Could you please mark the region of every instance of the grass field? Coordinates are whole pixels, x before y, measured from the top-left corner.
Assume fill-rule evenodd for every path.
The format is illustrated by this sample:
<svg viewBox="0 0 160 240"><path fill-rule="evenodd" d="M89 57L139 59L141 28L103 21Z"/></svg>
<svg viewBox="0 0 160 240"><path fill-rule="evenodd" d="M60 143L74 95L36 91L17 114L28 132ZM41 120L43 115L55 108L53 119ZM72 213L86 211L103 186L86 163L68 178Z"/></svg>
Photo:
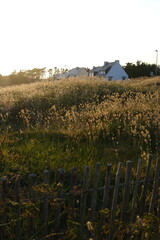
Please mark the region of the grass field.
<svg viewBox="0 0 160 240"><path fill-rule="evenodd" d="M109 221L110 208L102 209L105 219L104 223L100 221L100 213L102 198L102 191L98 194L97 203L98 208L96 221L90 221L90 204L87 210L84 225L80 222L79 211L82 200L82 194L86 195L86 189L83 194L83 175L84 165L89 165L91 169L89 186L91 187L94 174L95 163L99 161L101 165L99 186L104 186L106 167L108 163L113 163L111 184L113 185L118 162L122 161L121 184L125 179L126 172L125 167L127 160L132 160L133 164L132 173L132 180L135 179L138 159L142 159L142 169L140 179L144 177L148 156L151 152L155 161L160 154L160 77L155 78L143 78L135 80L111 82L106 82L100 78L76 78L52 82L46 81L10 87L0 88L0 177L8 175L1 178L0 215L0 239L49 239L45 232L46 226L53 238L58 240L67 239L105 239L113 227L115 239L150 239L157 240L159 236L159 218L154 215L146 213L142 216L135 216L134 223L120 221L120 214L122 210L123 188L119 188L118 202L115 210L116 218L112 225ZM66 181L64 185L55 181L58 168L70 169L74 166L78 166L78 177L80 181L77 185L70 188L70 179L68 170L65 174ZM49 169L49 175L50 185L38 184L43 181L43 169ZM31 177L30 173L37 173L36 180L38 185L31 187ZM144 185L139 185L136 201L138 205L141 198L141 190L145 189ZM148 190L144 204L149 204L153 194ZM62 226L57 231L55 227L57 217L61 217ZM151 171L152 177L155 170L155 162L152 160ZM109 201L112 201L113 189L109 190ZM68 194L59 198L59 193L63 191ZM129 203L127 214L130 216L131 207ZM91 196L88 191L87 202ZM48 194L54 197L48 199ZM139 207L135 210L139 213ZM34 198L30 195L39 196ZM69 204L70 199L73 206Z"/></svg>
<svg viewBox="0 0 160 240"><path fill-rule="evenodd" d="M81 169L85 164L93 166L95 162L100 161L103 169L108 162L115 163L119 161L133 160L136 166L138 158L142 158L145 164L148 153L153 153L156 157L159 153L160 129L160 76L153 78L143 78L135 80L111 82L106 82L102 79L98 78L85 78L80 79L76 78L51 82L45 81L37 83L0 88L0 129L1 133L0 138L0 175L18 172L25 175L31 172L41 172L42 170L60 167L67 169L76 165Z"/></svg>

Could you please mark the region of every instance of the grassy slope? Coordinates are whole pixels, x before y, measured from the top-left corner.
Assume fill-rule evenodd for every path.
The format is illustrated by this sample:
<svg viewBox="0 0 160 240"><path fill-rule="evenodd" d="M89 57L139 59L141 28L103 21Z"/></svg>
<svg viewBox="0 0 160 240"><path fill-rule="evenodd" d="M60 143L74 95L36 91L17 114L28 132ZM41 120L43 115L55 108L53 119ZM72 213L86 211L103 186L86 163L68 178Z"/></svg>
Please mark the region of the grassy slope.
<svg viewBox="0 0 160 240"><path fill-rule="evenodd" d="M158 121L160 115L159 102L159 88L160 78L135 80L130 82L105 82L99 79L92 78L90 79L74 79L52 82L37 83L18 86L8 87L0 89L0 99L2 99L0 104L1 130L0 158L1 162L1 175L10 172L19 172L25 175L29 172L39 172L46 168L53 168L60 167L69 168L75 165L81 168L86 164L94 165L96 161L101 161L103 168L109 162L132 160L136 161L141 156L145 159L148 152L152 151L156 154L159 140L158 135L159 130Z"/></svg>

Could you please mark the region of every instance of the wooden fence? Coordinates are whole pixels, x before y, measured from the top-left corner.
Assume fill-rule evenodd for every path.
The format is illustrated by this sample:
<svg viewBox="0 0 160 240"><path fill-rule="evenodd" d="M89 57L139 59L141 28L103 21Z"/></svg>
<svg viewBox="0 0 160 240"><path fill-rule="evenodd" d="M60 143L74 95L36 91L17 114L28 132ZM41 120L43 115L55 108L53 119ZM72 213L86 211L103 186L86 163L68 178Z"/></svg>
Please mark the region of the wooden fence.
<svg viewBox="0 0 160 240"><path fill-rule="evenodd" d="M160 175L160 157L155 161L152 160L152 156L149 156L146 170L142 172L142 160L138 161L137 169L132 168L132 161L126 161L126 169L120 161L115 175L112 164L107 164L105 176L101 176L100 163L96 163L94 175L91 171L89 166L84 166L84 176L80 178L80 173L76 167L73 167L70 172L65 172L64 169L58 169L54 175L47 170L44 171L44 176L43 183L39 185L39 177L35 174L30 174L28 182L25 182L22 177L18 175L13 179L3 177L1 183L1 197L0 228L1 232L0 239L52 239L63 239L67 226L67 221L71 220L79 223L82 228L88 224L96 222L100 227L106 223L110 226L106 239L110 240L114 239L113 234L115 219L127 223L133 223L138 216L142 217L146 212L154 215L160 217L159 185ZM92 227L89 227L91 238L94 239L94 235L92 231ZM107 217L103 212L108 213Z"/></svg>

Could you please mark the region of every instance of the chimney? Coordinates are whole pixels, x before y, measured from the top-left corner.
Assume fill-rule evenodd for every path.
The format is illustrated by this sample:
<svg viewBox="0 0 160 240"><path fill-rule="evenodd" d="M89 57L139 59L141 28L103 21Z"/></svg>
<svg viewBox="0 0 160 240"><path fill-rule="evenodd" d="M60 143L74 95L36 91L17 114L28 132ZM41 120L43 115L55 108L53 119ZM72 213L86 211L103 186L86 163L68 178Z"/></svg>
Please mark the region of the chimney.
<svg viewBox="0 0 160 240"><path fill-rule="evenodd" d="M120 63L119 60L115 60L115 63Z"/></svg>
<svg viewBox="0 0 160 240"><path fill-rule="evenodd" d="M104 61L104 65L106 65L108 62L109 61Z"/></svg>

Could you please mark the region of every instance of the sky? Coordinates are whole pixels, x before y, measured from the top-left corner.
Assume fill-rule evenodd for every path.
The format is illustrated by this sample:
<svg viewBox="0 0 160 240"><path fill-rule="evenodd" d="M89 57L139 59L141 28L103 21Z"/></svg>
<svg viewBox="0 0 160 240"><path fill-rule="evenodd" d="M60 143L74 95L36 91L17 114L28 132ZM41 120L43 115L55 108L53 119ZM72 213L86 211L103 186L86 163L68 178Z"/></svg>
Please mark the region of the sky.
<svg viewBox="0 0 160 240"><path fill-rule="evenodd" d="M7 75L16 70L23 70L46 67L47 69L56 67L61 68L87 67L91 68L94 66L102 66L105 60L111 62L119 59L122 66L129 62L136 63L137 59L147 63L156 63L156 54L155 50L160 50L160 0L0 0L0 74Z"/></svg>

